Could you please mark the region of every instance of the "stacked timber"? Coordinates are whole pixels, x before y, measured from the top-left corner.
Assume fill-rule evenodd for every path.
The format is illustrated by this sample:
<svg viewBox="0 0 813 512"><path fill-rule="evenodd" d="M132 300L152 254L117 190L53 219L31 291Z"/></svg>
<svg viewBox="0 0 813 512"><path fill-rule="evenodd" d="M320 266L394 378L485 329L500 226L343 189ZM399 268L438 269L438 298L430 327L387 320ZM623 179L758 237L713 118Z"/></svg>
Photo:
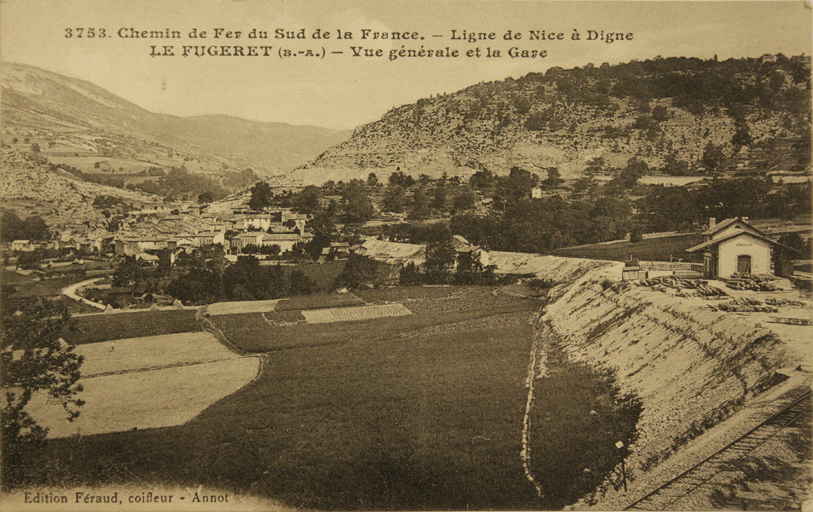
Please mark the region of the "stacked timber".
<svg viewBox="0 0 813 512"><path fill-rule="evenodd" d="M779 288L774 284L775 279L772 275L764 274L735 273L729 278L724 280L729 287L735 290L770 291L774 291Z"/></svg>
<svg viewBox="0 0 813 512"><path fill-rule="evenodd" d="M716 287L709 285L707 281L686 279L675 276L661 276L656 278L644 279L634 282L639 286L645 286L662 291L667 288L675 289L679 292L683 292L683 290L692 290L692 295L697 295L705 297L714 297L727 296L726 292Z"/></svg>

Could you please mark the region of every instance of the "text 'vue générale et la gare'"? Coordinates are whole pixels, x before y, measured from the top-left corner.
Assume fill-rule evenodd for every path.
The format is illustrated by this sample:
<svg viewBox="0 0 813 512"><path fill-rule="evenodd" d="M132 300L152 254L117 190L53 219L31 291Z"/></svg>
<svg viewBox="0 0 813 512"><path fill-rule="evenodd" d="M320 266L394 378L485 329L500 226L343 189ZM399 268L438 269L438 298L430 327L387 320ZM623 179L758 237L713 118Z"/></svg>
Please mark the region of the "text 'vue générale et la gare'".
<svg viewBox="0 0 813 512"><path fill-rule="evenodd" d="M150 57L171 58L242 57L317 58L386 59L392 61L403 59L454 58L546 58L551 49L574 43L625 43L635 40L632 32L593 29L562 31L543 29L523 30L477 31L457 29L426 33L417 30L395 31L383 31L368 29L344 30L274 28L269 30L254 28L243 30L219 27L203 29L197 28L182 30L167 28L118 27L112 30L104 27L65 27L64 38L75 40L106 40L147 41L146 50Z"/></svg>

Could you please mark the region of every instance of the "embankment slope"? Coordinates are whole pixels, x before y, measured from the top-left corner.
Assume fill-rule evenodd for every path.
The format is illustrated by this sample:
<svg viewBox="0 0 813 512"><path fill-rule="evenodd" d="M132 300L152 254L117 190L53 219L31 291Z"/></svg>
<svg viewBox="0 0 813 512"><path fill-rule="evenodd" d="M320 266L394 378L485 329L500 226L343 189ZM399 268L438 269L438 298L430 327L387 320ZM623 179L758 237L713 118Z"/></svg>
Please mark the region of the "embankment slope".
<svg viewBox="0 0 813 512"><path fill-rule="evenodd" d="M760 324L745 317L710 310L703 299L677 297L620 282L620 273L617 268L598 268L584 260L592 269L582 277L554 289L544 315L540 318L540 326L549 338L559 342L572 359L584 361L592 365L612 369L623 392L634 393L642 400L643 411L638 424L638 439L630 449L627 465L628 477L633 481L660 464L688 441L727 418L754 397L776 383L779 379L776 370L798 362L799 354L788 348L779 336Z"/></svg>

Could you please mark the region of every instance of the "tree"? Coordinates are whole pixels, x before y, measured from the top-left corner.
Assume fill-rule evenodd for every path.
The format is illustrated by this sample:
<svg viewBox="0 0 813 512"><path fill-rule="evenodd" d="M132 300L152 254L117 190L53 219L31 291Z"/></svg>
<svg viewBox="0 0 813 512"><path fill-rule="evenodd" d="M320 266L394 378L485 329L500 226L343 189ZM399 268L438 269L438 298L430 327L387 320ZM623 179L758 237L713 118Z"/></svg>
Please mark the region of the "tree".
<svg viewBox="0 0 813 512"><path fill-rule="evenodd" d="M135 261L135 257L131 256L126 256L120 263L114 272L112 279L112 283L114 287L120 287L135 288L144 278L144 272L140 265Z"/></svg>
<svg viewBox="0 0 813 512"><path fill-rule="evenodd" d="M312 185L308 185L299 194L296 201L296 208L301 213L312 214L320 208L320 199L322 196L322 191L317 187Z"/></svg>
<svg viewBox="0 0 813 512"><path fill-rule="evenodd" d="M367 257L355 254L351 254L342 271L335 279L333 285L334 289L346 288L351 289L355 289L360 287L365 284L372 284L376 276L376 265L375 261Z"/></svg>
<svg viewBox="0 0 813 512"><path fill-rule="evenodd" d="M393 186L400 186L406 188L412 186L415 182L413 177L405 174L404 172L399 170L391 174L388 180L389 185Z"/></svg>
<svg viewBox="0 0 813 512"><path fill-rule="evenodd" d="M382 200L382 209L386 211L399 213L403 211L404 191L403 187L399 185L389 185L385 190Z"/></svg>
<svg viewBox="0 0 813 512"><path fill-rule="evenodd" d="M710 142L704 147L704 152L701 158L701 161L708 172L715 172L721 169L726 159L721 147L717 146Z"/></svg>
<svg viewBox="0 0 813 512"><path fill-rule="evenodd" d="M268 206L271 205L274 194L269 184L263 181L257 183L250 189L251 197L248 204L250 209L255 211L259 211Z"/></svg>
<svg viewBox="0 0 813 512"><path fill-rule="evenodd" d="M466 252L462 252L457 255L457 263L455 275L455 281L460 284L472 284L487 285L494 284L496 280L494 272L496 267L492 265L487 266L483 266L479 254L471 251Z"/></svg>
<svg viewBox="0 0 813 512"><path fill-rule="evenodd" d="M314 293L318 288L315 282L306 275L300 270L293 270L289 277L289 291L291 296L300 295L305 295Z"/></svg>
<svg viewBox="0 0 813 512"><path fill-rule="evenodd" d="M12 211L4 211L0 220L0 232L3 241L9 242L20 239L26 239L25 237L24 222Z"/></svg>
<svg viewBox="0 0 813 512"><path fill-rule="evenodd" d="M466 188L455 195L453 201L453 207L457 210L468 210L474 208L476 200L476 195L474 191L468 188Z"/></svg>
<svg viewBox="0 0 813 512"><path fill-rule="evenodd" d="M683 176L689 174L688 164L685 160L679 159L677 154L674 152L670 152L665 158L663 173L673 176Z"/></svg>
<svg viewBox="0 0 813 512"><path fill-rule="evenodd" d="M368 187L373 187L377 186L379 182L377 177L375 173L372 172L368 175L366 183Z"/></svg>
<svg viewBox="0 0 813 512"><path fill-rule="evenodd" d="M524 169L515 166L511 168L508 176L500 179L498 185L498 196L502 198L505 202L512 202L525 197L530 197L531 189L538 183L538 176Z"/></svg>
<svg viewBox="0 0 813 512"><path fill-rule="evenodd" d="M474 188L480 190L491 187L494 183L496 178L492 172L488 170L482 170L474 173L469 179L469 184Z"/></svg>
<svg viewBox="0 0 813 512"><path fill-rule="evenodd" d="M173 297L180 300L185 303L206 303L218 300L222 297L222 283L221 276L210 270L203 268L196 267L179 276L167 285L167 292Z"/></svg>
<svg viewBox="0 0 813 512"><path fill-rule="evenodd" d="M447 194L447 189L445 185L445 180L443 181L439 181L435 187L433 192L432 203L432 207L438 210L442 210L446 208Z"/></svg>
<svg viewBox="0 0 813 512"><path fill-rule="evenodd" d="M752 142L752 138L749 130L747 125L743 122L737 125L736 129L731 142L737 152L744 146L750 146Z"/></svg>
<svg viewBox="0 0 813 512"><path fill-rule="evenodd" d="M628 160L627 165L618 178L618 183L624 188L629 189L634 187L640 178L648 173L649 168L646 162L636 157L633 157Z"/></svg>
<svg viewBox="0 0 813 512"><path fill-rule="evenodd" d="M369 196L360 186L347 186L344 196L345 203L344 210L344 218L347 223L361 223L365 222L371 218L375 211Z"/></svg>
<svg viewBox="0 0 813 512"><path fill-rule="evenodd" d="M198 199L198 203L201 204L208 204L214 201L214 196L212 192L210 191L206 191L199 194Z"/></svg>
<svg viewBox="0 0 813 512"><path fill-rule="evenodd" d="M74 353L74 348L62 340L63 333L74 327L68 310L44 299L23 299L10 302L4 295L2 301L3 328L0 337L2 341L0 382L5 391L5 399L2 411L2 476L4 485L8 486L19 482L29 469L25 461L31 451L44 445L48 429L38 425L25 409L36 392L44 392L51 398L59 401L65 411L67 420L73 422L79 415L79 409L85 403L78 396L82 389L79 379L83 357Z"/></svg>
<svg viewBox="0 0 813 512"><path fill-rule="evenodd" d="M403 286L409 286L418 285L423 283L423 277L414 262L410 261L399 271L399 284Z"/></svg>
<svg viewBox="0 0 813 512"><path fill-rule="evenodd" d="M305 248L309 256L314 260L318 258L323 248L329 246L333 232L335 229L332 212L328 210L323 210L314 215L306 224L306 230L310 232L315 236L306 244Z"/></svg>
<svg viewBox="0 0 813 512"><path fill-rule="evenodd" d="M545 186L553 188L560 185L565 181L561 178L561 174L558 167L548 167L547 170L547 178L544 182Z"/></svg>
<svg viewBox="0 0 813 512"><path fill-rule="evenodd" d="M431 214L430 199L423 186L415 191L413 198L413 204L409 214L409 218L417 220L428 218Z"/></svg>
<svg viewBox="0 0 813 512"><path fill-rule="evenodd" d="M2 239L5 241L11 241L19 239L36 240L46 240L50 238L50 232L47 225L43 219L37 215L33 215L24 220L20 219L13 211L4 211L0 223L0 229L2 233Z"/></svg>
<svg viewBox="0 0 813 512"><path fill-rule="evenodd" d="M455 262L457 254L451 243L448 239L434 240L428 243L426 247L426 255L425 266L428 282L441 283L448 281L450 276L449 273Z"/></svg>

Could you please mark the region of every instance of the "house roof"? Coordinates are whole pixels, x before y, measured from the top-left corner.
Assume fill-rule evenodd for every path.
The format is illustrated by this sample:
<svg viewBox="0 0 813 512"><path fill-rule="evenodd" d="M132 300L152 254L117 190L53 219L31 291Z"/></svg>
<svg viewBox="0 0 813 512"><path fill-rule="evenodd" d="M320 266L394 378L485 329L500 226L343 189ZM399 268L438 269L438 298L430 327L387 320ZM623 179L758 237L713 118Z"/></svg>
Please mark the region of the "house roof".
<svg viewBox="0 0 813 512"><path fill-rule="evenodd" d="M156 262L161 260L158 256L147 253L139 253L136 257L136 259L138 259L151 262Z"/></svg>
<svg viewBox="0 0 813 512"><path fill-rule="evenodd" d="M391 242L373 239L367 239L362 245L358 252L374 259L381 259L389 261L410 260L422 256L425 250L424 245L401 243Z"/></svg>
<svg viewBox="0 0 813 512"><path fill-rule="evenodd" d="M692 253L720 243L740 236L748 236L765 241L773 245L789 251L798 252L794 249L785 245L775 241L762 235L758 235L754 233L745 231L733 232L727 235L715 238L690 248L686 249L686 252Z"/></svg>
<svg viewBox="0 0 813 512"><path fill-rule="evenodd" d="M715 226L711 227L702 233L704 235L713 235L718 232L734 224L739 223L751 229L756 233L760 234L764 236L765 235L763 232L744 220L738 217L726 219L716 224Z"/></svg>
<svg viewBox="0 0 813 512"><path fill-rule="evenodd" d="M233 237L234 238L255 238L258 236L266 235L267 234L261 231L257 231L259 232L249 232L241 233Z"/></svg>
<svg viewBox="0 0 813 512"><path fill-rule="evenodd" d="M263 240L276 241L292 241L290 240L297 241L301 239L300 235L293 233L275 233L271 234L266 234Z"/></svg>

